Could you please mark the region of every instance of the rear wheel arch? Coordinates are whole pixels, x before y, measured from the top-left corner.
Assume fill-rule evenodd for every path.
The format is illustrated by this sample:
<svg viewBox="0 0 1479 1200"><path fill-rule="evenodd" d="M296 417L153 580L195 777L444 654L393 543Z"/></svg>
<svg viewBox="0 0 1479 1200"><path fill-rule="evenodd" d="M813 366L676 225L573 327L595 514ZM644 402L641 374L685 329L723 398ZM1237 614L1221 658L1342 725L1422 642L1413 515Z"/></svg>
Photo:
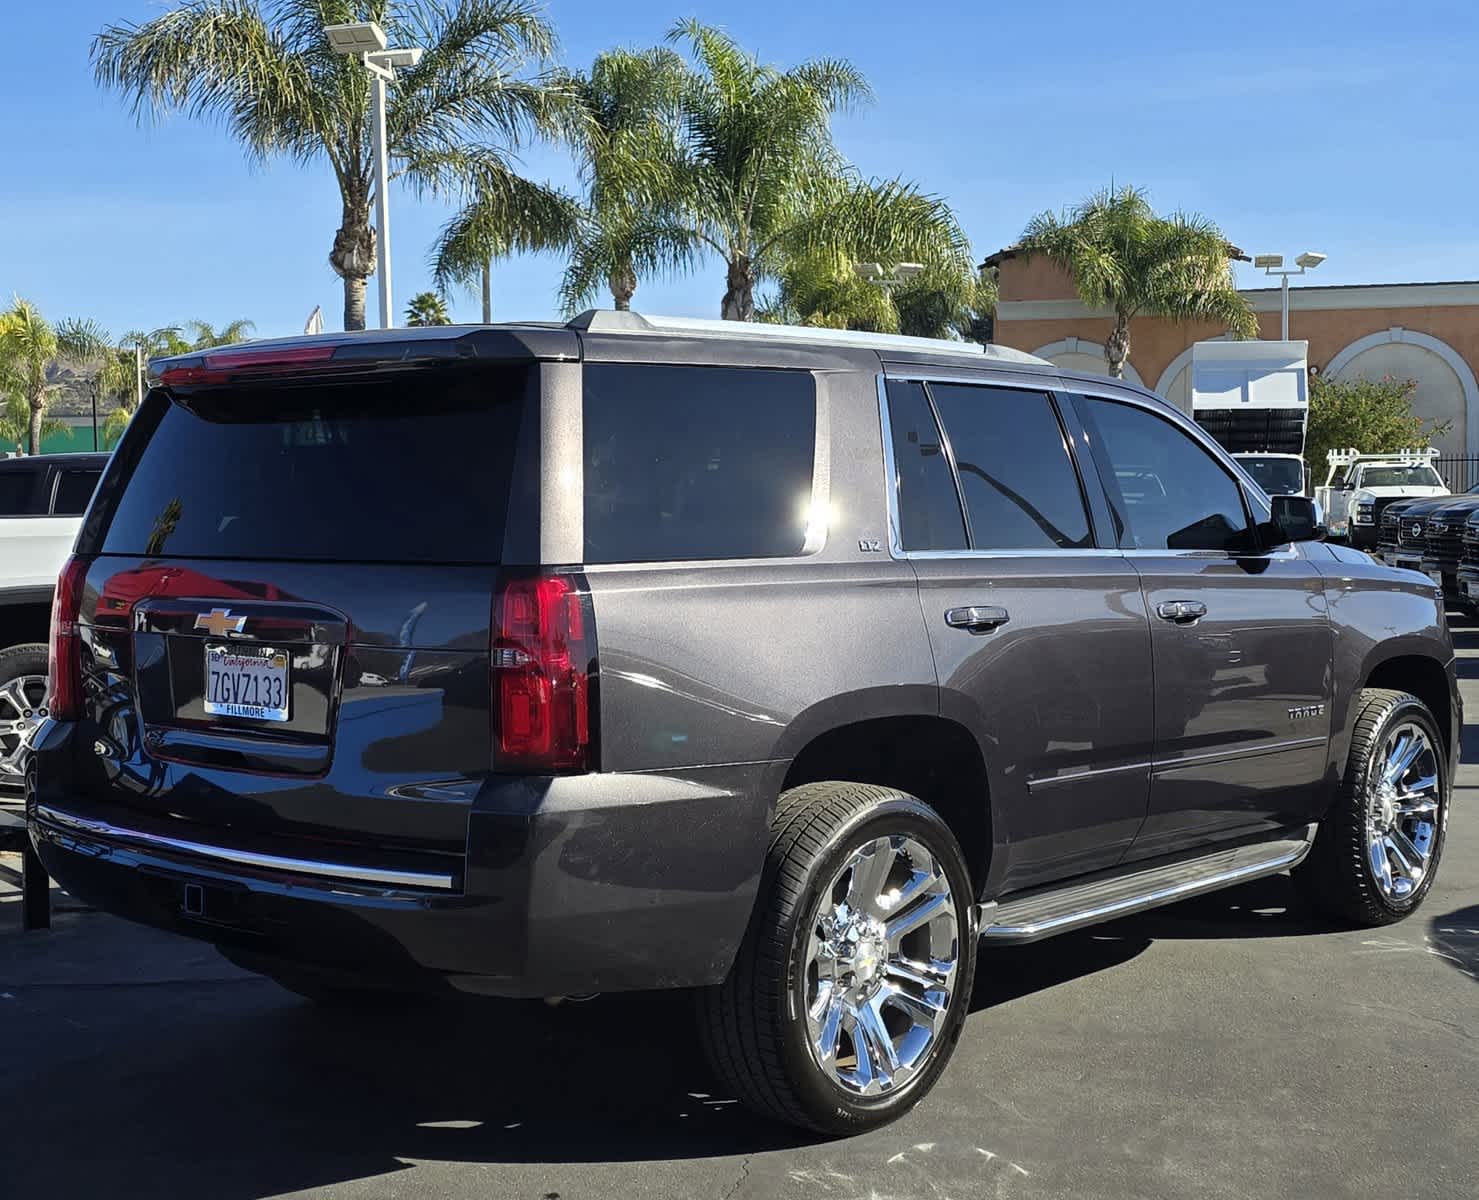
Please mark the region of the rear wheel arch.
<svg viewBox="0 0 1479 1200"><path fill-rule="evenodd" d="M784 793L804 784L829 781L871 784L896 789L916 797L940 815L958 842L966 860L975 894L981 895L992 862L994 830L1000 827L992 818L986 762L976 738L962 724L936 714L895 714L856 719L816 731L796 751L780 788Z"/></svg>

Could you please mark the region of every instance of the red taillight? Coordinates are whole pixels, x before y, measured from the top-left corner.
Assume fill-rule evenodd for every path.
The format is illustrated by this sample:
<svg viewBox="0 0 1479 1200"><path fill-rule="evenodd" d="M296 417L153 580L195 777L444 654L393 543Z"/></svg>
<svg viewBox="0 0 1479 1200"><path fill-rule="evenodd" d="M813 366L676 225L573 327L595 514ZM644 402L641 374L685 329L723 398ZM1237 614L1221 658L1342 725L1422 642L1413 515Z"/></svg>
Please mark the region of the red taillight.
<svg viewBox="0 0 1479 1200"><path fill-rule="evenodd" d="M47 709L53 718L66 721L76 720L82 713L81 651L79 621L82 592L87 570L87 562L74 556L66 561L58 578L54 593L49 640Z"/></svg>
<svg viewBox="0 0 1479 1200"><path fill-rule="evenodd" d="M552 575L506 578L494 599L491 657L493 723L496 767L501 771L583 771L591 768L591 670L595 652L586 595L572 576Z"/></svg>
<svg viewBox="0 0 1479 1200"><path fill-rule="evenodd" d="M159 376L159 382L166 386L224 382L236 373L249 372L254 375L269 375L281 371L295 370L305 364L327 362L334 357L339 346L329 344L304 346L212 352L198 358L183 360L164 369Z"/></svg>

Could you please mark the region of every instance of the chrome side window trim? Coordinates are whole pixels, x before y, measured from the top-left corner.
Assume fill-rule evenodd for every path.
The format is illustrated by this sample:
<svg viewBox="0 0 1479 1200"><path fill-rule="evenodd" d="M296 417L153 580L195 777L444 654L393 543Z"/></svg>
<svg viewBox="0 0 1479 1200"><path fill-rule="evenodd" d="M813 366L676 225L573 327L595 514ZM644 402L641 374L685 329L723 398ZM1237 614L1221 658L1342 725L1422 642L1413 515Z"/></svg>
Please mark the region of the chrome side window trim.
<svg viewBox="0 0 1479 1200"><path fill-rule="evenodd" d="M902 548L898 498L898 476L890 423L887 392L888 375L880 371L876 379L885 474L886 508L890 557L902 561L911 556Z"/></svg>
<svg viewBox="0 0 1479 1200"><path fill-rule="evenodd" d="M813 472L810 507L801 557L818 554L825 547L830 530L831 514L830 444L831 438L829 382L828 372L812 371L815 411Z"/></svg>

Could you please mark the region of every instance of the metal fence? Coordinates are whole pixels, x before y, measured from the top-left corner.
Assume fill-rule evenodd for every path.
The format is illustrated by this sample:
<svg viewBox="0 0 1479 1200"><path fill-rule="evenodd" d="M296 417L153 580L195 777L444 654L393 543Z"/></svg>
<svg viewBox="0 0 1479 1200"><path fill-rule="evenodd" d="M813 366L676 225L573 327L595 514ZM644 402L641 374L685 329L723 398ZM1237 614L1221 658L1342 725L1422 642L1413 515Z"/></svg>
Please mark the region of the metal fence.
<svg viewBox="0 0 1479 1200"><path fill-rule="evenodd" d="M1479 484L1479 456L1437 458L1434 464L1453 493L1463 493Z"/></svg>

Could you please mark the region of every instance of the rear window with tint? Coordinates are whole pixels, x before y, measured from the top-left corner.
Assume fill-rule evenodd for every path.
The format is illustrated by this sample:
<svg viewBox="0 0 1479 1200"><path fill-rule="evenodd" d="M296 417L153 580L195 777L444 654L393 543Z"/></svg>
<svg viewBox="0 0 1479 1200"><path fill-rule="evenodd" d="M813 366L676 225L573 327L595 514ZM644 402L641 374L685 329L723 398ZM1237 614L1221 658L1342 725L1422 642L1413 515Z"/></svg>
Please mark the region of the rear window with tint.
<svg viewBox="0 0 1479 1200"><path fill-rule="evenodd" d="M816 432L816 383L807 372L746 368L592 364L584 372L584 517L586 562L603 563L773 557L803 553L811 504Z"/></svg>
<svg viewBox="0 0 1479 1200"><path fill-rule="evenodd" d="M70 470L59 473L52 505L52 514L60 516L78 516L85 512L101 474L101 470Z"/></svg>
<svg viewBox="0 0 1479 1200"><path fill-rule="evenodd" d="M160 391L149 396L121 453L138 450L103 537L102 552L133 555L372 562L496 562L500 559L526 371L515 367L462 373L419 372L345 383L208 390L172 402Z"/></svg>
<svg viewBox="0 0 1479 1200"><path fill-rule="evenodd" d="M31 506L35 487L36 472L32 470L0 470L0 517L28 515L33 511Z"/></svg>

